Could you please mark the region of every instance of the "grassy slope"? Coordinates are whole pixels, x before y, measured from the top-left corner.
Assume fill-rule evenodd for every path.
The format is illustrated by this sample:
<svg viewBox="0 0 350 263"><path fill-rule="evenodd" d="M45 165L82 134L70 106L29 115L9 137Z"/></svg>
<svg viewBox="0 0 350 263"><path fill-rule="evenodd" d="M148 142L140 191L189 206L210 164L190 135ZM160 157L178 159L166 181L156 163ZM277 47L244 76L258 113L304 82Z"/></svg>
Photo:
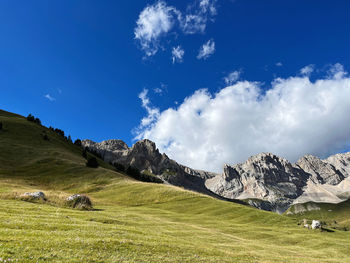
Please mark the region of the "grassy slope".
<svg viewBox="0 0 350 263"><path fill-rule="evenodd" d="M324 203L316 203L315 205L321 209L319 210L306 211L301 213L289 215L289 216L297 219L301 222L304 218L309 220L316 219L323 221L329 228L340 229L350 229L350 200L348 200L338 204ZM286 213L287 215L288 211L294 212L294 207L292 206ZM310 203L306 203L304 204L299 204L299 206L306 206ZM314 204L311 201L310 204Z"/></svg>
<svg viewBox="0 0 350 263"><path fill-rule="evenodd" d="M217 200L209 197L170 186L138 182L109 169L108 165L94 169L85 167L85 161L81 156L80 149L45 128L27 121L23 117L0 111L0 119L4 124L4 131L0 131L0 258L29 262L54 261L75 262L276 262L350 262L350 232L338 231L331 233L307 230L296 226L297 219L257 210L249 207ZM97 211L81 211L34 203L5 199L8 193L41 190L49 194L87 193L96 205ZM45 130L51 141L44 141L41 135Z"/></svg>

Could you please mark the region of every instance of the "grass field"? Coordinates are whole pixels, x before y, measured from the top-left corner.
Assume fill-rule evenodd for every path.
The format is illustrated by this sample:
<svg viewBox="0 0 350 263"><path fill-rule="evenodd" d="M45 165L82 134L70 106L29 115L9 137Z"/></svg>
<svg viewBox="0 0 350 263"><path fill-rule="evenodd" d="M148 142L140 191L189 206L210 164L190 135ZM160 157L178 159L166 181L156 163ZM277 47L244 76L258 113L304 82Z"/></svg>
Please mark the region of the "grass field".
<svg viewBox="0 0 350 263"><path fill-rule="evenodd" d="M350 231L323 232L304 229L297 225L299 218L285 216L219 200L172 186L139 182L115 171L107 164L100 162L102 166L96 169L86 167L80 148L68 142L61 136L20 116L0 111L0 119L5 127L0 133L0 262L70 262L350 262ZM95 207L95 211L81 211L47 203L32 203L13 199L14 193L19 193L42 190L53 200L58 196L67 196L73 193L84 193L91 197ZM49 142L43 139L44 132L49 138Z"/></svg>
<svg viewBox="0 0 350 263"><path fill-rule="evenodd" d="M348 200L338 204L324 203L311 203L299 204L297 205L305 207L310 204L315 205L320 209L317 210L307 211L291 215L291 217L299 219L301 222L304 218L310 221L316 218L321 221L330 229L339 229L349 231L350 229L350 200ZM288 214L288 211L294 212L294 208L293 206L285 213Z"/></svg>

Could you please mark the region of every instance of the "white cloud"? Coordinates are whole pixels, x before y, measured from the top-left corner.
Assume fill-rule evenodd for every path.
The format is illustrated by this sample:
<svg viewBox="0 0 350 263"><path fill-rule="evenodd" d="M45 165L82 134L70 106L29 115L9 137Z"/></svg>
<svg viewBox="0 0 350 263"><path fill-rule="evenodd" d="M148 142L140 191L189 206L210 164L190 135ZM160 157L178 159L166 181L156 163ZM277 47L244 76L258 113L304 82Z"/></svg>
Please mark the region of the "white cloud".
<svg viewBox="0 0 350 263"><path fill-rule="evenodd" d="M167 5L164 1L159 1L152 5L148 6L141 12L137 21L137 26L134 31L135 39L139 40L142 48L145 52L147 56L151 56L155 54L158 50L159 46L159 38L167 33L171 30L174 25L174 16L178 11L173 7Z"/></svg>
<svg viewBox="0 0 350 263"><path fill-rule="evenodd" d="M187 34L204 33L209 19L210 21L217 13L216 4L216 0L201 0L198 6L194 5L188 7L188 11L180 21L181 27L184 33Z"/></svg>
<svg viewBox="0 0 350 263"><path fill-rule="evenodd" d="M239 78L242 72L242 70L238 70L234 71L228 74L224 79L226 85L231 85L236 82Z"/></svg>
<svg viewBox="0 0 350 263"><path fill-rule="evenodd" d="M291 161L295 161L301 156L309 153L322 157L339 151L350 145L350 124L348 116L350 111L350 78L345 78L346 74L341 66L337 65L332 68L332 76L312 82L307 76L293 76L285 79L277 78L271 84L271 88L265 92L257 82L241 81L225 88L214 94L210 93L206 90L198 90L175 108L169 108L161 112L153 108L147 110L150 114L145 118L152 121L142 121L142 129L138 130L137 138L148 138L156 142L160 150L179 162L195 168L221 172L224 163L235 163L245 161L249 156L262 152L271 152L287 158ZM150 101L142 99L145 109Z"/></svg>
<svg viewBox="0 0 350 263"><path fill-rule="evenodd" d="M309 76L314 70L314 66L315 65L312 64L308 65L304 67L300 70L300 73L303 75Z"/></svg>
<svg viewBox="0 0 350 263"><path fill-rule="evenodd" d="M157 87L158 88L154 88L153 91L157 94L161 94L163 91L161 88Z"/></svg>
<svg viewBox="0 0 350 263"><path fill-rule="evenodd" d="M282 67L283 65L283 63L281 62L277 62L276 65L278 67Z"/></svg>
<svg viewBox="0 0 350 263"><path fill-rule="evenodd" d="M181 63L183 62L183 58L185 51L180 47L182 46L176 46L178 47L173 47L172 52L172 63L174 64L176 62Z"/></svg>
<svg viewBox="0 0 350 263"><path fill-rule="evenodd" d="M341 63L337 63L335 64L330 66L329 72L328 73L330 78L340 79L346 76L347 74L347 72L345 72L343 65L339 64Z"/></svg>
<svg viewBox="0 0 350 263"><path fill-rule="evenodd" d="M46 94L44 97L50 101L55 101L56 99L49 94Z"/></svg>
<svg viewBox="0 0 350 263"><path fill-rule="evenodd" d="M168 5L165 1L160 0L151 5L146 6L139 15L134 31L135 39L139 41L141 49L144 51L147 57L152 56L157 53L157 52L161 46L160 38L166 35L174 30L179 29L185 34L205 33L205 32L208 21L213 21L213 17L217 14L216 4L216 0L202 0L196 4L188 5L186 13L179 11L176 7Z"/></svg>
<svg viewBox="0 0 350 263"><path fill-rule="evenodd" d="M139 94L139 98L140 98L142 103L142 107L147 110L147 116L142 119L140 124L139 129L141 129L150 125L156 120L159 118L160 114L160 112L158 108L156 108L152 107L150 101L148 97L148 91L147 89L143 89L143 91Z"/></svg>
<svg viewBox="0 0 350 263"><path fill-rule="evenodd" d="M201 47L199 51L199 54L197 55L197 59L206 59L210 56L215 52L215 42L211 39L212 40L208 40L205 44L204 43Z"/></svg>

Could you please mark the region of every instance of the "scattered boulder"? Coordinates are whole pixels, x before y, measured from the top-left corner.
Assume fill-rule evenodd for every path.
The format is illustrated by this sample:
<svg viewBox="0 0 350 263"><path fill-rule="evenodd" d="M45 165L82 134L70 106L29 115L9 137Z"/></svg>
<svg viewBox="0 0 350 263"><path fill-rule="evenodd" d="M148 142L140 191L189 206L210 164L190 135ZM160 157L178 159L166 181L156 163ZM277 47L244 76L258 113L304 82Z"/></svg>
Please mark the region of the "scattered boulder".
<svg viewBox="0 0 350 263"><path fill-rule="evenodd" d="M44 193L40 191L36 192L27 192L21 195L20 197L24 198L28 198L38 200L42 199L42 200L46 201L46 197Z"/></svg>
<svg viewBox="0 0 350 263"><path fill-rule="evenodd" d="M92 209L92 203L89 197L85 195L75 194L73 195L72 195L67 198L67 202L68 206L79 209L88 210Z"/></svg>
<svg viewBox="0 0 350 263"><path fill-rule="evenodd" d="M313 220L311 225L312 229L320 229L321 228L321 224L320 221L316 220Z"/></svg>

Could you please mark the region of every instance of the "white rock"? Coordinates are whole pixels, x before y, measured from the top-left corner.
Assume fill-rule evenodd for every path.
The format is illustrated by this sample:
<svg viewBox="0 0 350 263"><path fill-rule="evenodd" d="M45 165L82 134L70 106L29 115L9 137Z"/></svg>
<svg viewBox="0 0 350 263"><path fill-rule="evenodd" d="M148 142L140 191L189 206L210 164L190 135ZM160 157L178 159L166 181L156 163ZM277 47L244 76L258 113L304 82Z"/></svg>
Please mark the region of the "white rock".
<svg viewBox="0 0 350 263"><path fill-rule="evenodd" d="M321 224L320 221L316 220L313 220L312 223L311 227L313 228L311 229L317 229L321 228Z"/></svg>
<svg viewBox="0 0 350 263"><path fill-rule="evenodd" d="M76 194L69 196L67 199L67 201L71 201L76 199L77 198L81 196L80 194Z"/></svg>
<svg viewBox="0 0 350 263"><path fill-rule="evenodd" d="M37 192L27 192L22 195L23 196L30 196L36 199L41 199L39 198L44 199L46 198L44 193L39 191Z"/></svg>

